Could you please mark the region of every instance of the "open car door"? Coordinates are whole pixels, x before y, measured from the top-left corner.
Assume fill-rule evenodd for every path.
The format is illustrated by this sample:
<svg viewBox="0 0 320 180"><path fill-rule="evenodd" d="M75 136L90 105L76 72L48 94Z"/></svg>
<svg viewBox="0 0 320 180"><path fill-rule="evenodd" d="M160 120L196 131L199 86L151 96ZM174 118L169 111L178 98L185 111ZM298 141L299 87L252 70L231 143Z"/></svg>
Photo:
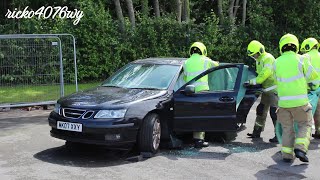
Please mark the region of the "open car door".
<svg viewBox="0 0 320 180"><path fill-rule="evenodd" d="M175 92L173 96L174 102L174 118L173 127L174 131L200 131L215 132L236 131L238 127L237 124L237 109L246 91L241 91L244 80L244 77L242 77L244 64L227 64L212 68L202 73L184 85ZM192 89L195 82L203 76L208 76L209 91L194 92Z"/></svg>

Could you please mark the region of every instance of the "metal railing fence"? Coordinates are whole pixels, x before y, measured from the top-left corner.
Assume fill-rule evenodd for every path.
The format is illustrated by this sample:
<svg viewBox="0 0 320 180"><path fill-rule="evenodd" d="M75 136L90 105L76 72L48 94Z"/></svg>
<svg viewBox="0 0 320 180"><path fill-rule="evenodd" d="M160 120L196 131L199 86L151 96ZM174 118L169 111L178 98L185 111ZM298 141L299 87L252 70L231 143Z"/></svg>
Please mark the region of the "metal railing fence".
<svg viewBox="0 0 320 180"><path fill-rule="evenodd" d="M69 34L14 34L12 35L0 35L0 107L12 107L53 104L59 97L78 91L75 37Z"/></svg>

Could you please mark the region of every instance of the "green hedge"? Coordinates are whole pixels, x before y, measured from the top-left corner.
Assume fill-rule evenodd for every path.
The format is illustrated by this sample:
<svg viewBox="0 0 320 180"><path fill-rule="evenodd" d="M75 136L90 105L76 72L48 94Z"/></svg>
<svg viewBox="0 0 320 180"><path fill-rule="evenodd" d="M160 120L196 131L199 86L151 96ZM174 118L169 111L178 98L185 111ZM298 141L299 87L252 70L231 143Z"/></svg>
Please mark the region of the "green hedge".
<svg viewBox="0 0 320 180"><path fill-rule="evenodd" d="M253 0L248 2L248 17L245 27L234 25L220 26L218 19L214 13L208 14L198 12L199 16L194 18L188 23L178 23L173 14L163 14L160 18L141 16L138 12L136 15L136 27L132 30L128 19L125 19L125 32L120 32L117 20L115 20L114 13L109 10L104 1L94 1L80 0L69 4L71 9L76 8L85 12L85 16L81 19L80 23L76 26L72 24L73 20L67 19L40 20L34 19L6 20L4 25L0 25L0 33L4 34L19 33L72 33L77 39L77 50L79 77L79 81L99 81L109 76L116 70L125 64L136 59L151 57L188 57L189 46L195 41L202 41L207 47L209 57L220 62L244 62L253 66L253 61L248 59L246 55L246 49L247 45L251 40L256 39L262 42L266 47L267 51L272 53L276 58L279 54L278 47L278 41L282 35L289 32L297 35L300 41L310 36L317 38L320 33L320 23L313 21L308 21L320 15L320 7L315 0L306 0L301 4L296 0L292 1L291 6L287 6L288 1L262 0ZM276 8L273 4L277 4ZM236 22L240 22L238 18Z"/></svg>

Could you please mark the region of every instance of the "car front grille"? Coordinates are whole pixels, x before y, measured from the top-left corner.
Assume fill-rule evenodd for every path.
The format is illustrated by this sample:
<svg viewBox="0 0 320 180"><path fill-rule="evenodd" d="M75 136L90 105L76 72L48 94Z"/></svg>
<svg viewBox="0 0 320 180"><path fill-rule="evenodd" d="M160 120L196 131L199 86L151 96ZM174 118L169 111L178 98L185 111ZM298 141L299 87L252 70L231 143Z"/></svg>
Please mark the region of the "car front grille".
<svg viewBox="0 0 320 180"><path fill-rule="evenodd" d="M63 116L68 118L72 118L76 119L81 117L86 111L87 110L79 109L63 108L62 109L62 114Z"/></svg>
<svg viewBox="0 0 320 180"><path fill-rule="evenodd" d="M85 119L89 119L94 113L94 111L87 111L83 116L82 118Z"/></svg>

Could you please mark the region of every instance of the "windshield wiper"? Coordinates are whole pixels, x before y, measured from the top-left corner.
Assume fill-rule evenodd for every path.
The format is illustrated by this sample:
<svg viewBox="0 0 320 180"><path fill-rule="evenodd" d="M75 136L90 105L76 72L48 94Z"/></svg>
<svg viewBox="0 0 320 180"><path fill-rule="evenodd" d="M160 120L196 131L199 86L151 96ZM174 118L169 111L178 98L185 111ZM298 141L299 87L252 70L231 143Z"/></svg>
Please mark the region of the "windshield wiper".
<svg viewBox="0 0 320 180"><path fill-rule="evenodd" d="M111 87L122 88L124 87L113 85L102 85L102 87Z"/></svg>
<svg viewBox="0 0 320 180"><path fill-rule="evenodd" d="M161 90L163 89L151 87L131 87L128 89L140 89L153 90Z"/></svg>

